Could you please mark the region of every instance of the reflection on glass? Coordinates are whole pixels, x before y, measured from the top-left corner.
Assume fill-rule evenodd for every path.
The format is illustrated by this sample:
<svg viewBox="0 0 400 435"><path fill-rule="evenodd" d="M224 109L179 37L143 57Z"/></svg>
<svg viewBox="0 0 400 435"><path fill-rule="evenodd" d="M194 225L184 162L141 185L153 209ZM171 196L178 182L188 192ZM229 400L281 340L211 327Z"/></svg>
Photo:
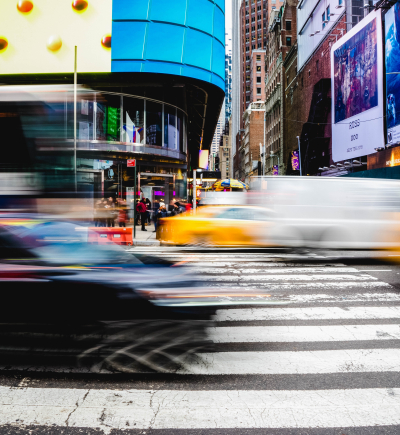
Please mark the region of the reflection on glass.
<svg viewBox="0 0 400 435"><path fill-rule="evenodd" d="M177 134L176 119L177 121L176 113L176 109L167 105L164 105L164 146L170 149L177 150Z"/></svg>
<svg viewBox="0 0 400 435"><path fill-rule="evenodd" d="M162 146L162 105L154 102L146 101L146 144L151 145Z"/></svg>
<svg viewBox="0 0 400 435"><path fill-rule="evenodd" d="M124 107L123 134L123 141L129 143L144 144L144 101L135 99L128 98L124 98Z"/></svg>
<svg viewBox="0 0 400 435"><path fill-rule="evenodd" d="M178 131L178 137L179 151L183 152L183 114L179 112L178 113L177 125Z"/></svg>

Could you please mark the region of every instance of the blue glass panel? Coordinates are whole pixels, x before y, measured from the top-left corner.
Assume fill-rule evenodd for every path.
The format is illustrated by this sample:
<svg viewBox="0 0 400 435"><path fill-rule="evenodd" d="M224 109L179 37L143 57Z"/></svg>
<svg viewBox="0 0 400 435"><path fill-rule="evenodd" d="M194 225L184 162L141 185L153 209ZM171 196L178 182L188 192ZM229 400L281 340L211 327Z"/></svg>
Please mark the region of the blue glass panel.
<svg viewBox="0 0 400 435"><path fill-rule="evenodd" d="M146 29L147 24L144 22L113 22L112 27L112 48L111 59L141 59L143 55L143 48Z"/></svg>
<svg viewBox="0 0 400 435"><path fill-rule="evenodd" d="M185 24L186 7L186 0L175 0L171 2L164 0L152 0L150 15L151 20L161 21L180 24L183 25Z"/></svg>
<svg viewBox="0 0 400 435"><path fill-rule="evenodd" d="M144 67L143 72L159 73L161 72L166 74L181 75L181 71L182 65L180 64L169 63L165 62L160 62L148 61L144 63Z"/></svg>
<svg viewBox="0 0 400 435"><path fill-rule="evenodd" d="M218 76L214 74L212 76L212 83L216 85L222 89L224 89L224 87L225 83L223 79Z"/></svg>
<svg viewBox="0 0 400 435"><path fill-rule="evenodd" d="M187 64L200 67L209 70L211 69L211 60L212 46L213 38L203 33L189 28L186 32L184 51L184 57L183 62Z"/></svg>
<svg viewBox="0 0 400 435"><path fill-rule="evenodd" d="M214 11L214 4L208 0L189 0L187 21L186 24L191 27L193 27L208 33L212 35L213 31L213 21L212 19Z"/></svg>
<svg viewBox="0 0 400 435"><path fill-rule="evenodd" d="M182 75L202 80L207 82L211 82L211 78L212 74L206 71L196 68L188 66L184 66L183 69Z"/></svg>
<svg viewBox="0 0 400 435"><path fill-rule="evenodd" d="M152 60L161 60L182 63L182 47L185 28L179 26L160 23L150 23L146 44L146 58Z"/></svg>
<svg viewBox="0 0 400 435"><path fill-rule="evenodd" d="M223 14L220 9L216 7L214 13L214 37L215 37L221 41L224 46L225 44L225 18Z"/></svg>
<svg viewBox="0 0 400 435"><path fill-rule="evenodd" d="M146 20L148 15L148 6L149 0L112 0L112 20Z"/></svg>
<svg viewBox="0 0 400 435"><path fill-rule="evenodd" d="M142 61L112 61L111 64L111 71L114 72L141 72L141 68L143 63Z"/></svg>
<svg viewBox="0 0 400 435"><path fill-rule="evenodd" d="M212 71L217 74L222 78L225 77L224 59L225 57L225 49L223 45L221 45L221 43L214 39L213 42L213 46L212 67Z"/></svg>
<svg viewBox="0 0 400 435"><path fill-rule="evenodd" d="M221 9L225 14L225 0L215 0L215 2Z"/></svg>

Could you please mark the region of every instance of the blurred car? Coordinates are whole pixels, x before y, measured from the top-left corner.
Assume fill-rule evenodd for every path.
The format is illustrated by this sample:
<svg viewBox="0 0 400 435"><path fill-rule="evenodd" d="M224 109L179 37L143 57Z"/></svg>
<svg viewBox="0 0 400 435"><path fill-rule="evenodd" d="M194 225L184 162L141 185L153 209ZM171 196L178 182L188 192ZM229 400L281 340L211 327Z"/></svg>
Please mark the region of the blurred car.
<svg viewBox="0 0 400 435"><path fill-rule="evenodd" d="M186 245L237 246L271 246L271 241L269 234L274 221L272 212L266 208L246 206L204 206L197 209L195 213L188 215L180 215L170 218L161 218L157 230L157 238L164 241L179 245Z"/></svg>
<svg viewBox="0 0 400 435"><path fill-rule="evenodd" d="M100 370L130 372L175 370L196 350L208 344L207 332L214 309L206 307L176 305L176 298L169 304L169 295L188 289L192 292L202 284L185 266L181 268L148 256L133 255L115 244L101 246L84 243L57 243L56 229L62 232L71 224L47 225L50 237L46 238L43 226L40 232L42 240L34 245L28 237L21 238L0 224L0 301L3 308L0 318L0 354L3 364L30 364L72 366L78 364L96 371ZM163 301L158 302L161 293Z"/></svg>

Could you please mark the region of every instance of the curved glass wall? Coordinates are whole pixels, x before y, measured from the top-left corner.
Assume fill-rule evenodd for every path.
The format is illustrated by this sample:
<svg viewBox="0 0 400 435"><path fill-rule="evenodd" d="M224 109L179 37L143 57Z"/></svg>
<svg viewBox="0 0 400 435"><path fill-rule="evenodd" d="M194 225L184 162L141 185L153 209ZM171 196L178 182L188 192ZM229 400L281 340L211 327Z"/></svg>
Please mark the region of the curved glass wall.
<svg viewBox="0 0 400 435"><path fill-rule="evenodd" d="M78 93L77 104L77 129L76 133L78 149L122 151L167 156L185 160L186 148L186 114L176 107L149 99L82 90ZM27 116L23 118L24 133L26 137L38 139L54 145L71 141L71 147L74 137L74 112L73 93L69 91L63 94L64 101L43 101L43 105L36 111L29 111Z"/></svg>

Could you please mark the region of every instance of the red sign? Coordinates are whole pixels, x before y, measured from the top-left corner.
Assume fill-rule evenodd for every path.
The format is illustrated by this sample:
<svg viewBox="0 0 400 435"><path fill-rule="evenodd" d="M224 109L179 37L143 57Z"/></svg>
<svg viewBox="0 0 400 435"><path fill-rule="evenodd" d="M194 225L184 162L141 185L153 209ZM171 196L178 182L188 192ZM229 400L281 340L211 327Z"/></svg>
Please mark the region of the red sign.
<svg viewBox="0 0 400 435"><path fill-rule="evenodd" d="M134 159L129 159L131 160L127 160L127 167L135 167L136 165L136 160Z"/></svg>

